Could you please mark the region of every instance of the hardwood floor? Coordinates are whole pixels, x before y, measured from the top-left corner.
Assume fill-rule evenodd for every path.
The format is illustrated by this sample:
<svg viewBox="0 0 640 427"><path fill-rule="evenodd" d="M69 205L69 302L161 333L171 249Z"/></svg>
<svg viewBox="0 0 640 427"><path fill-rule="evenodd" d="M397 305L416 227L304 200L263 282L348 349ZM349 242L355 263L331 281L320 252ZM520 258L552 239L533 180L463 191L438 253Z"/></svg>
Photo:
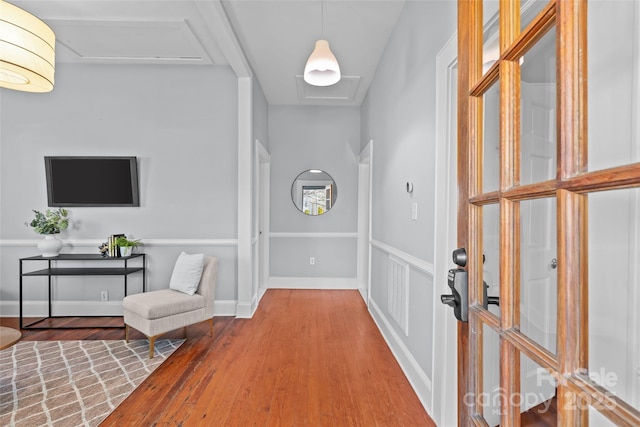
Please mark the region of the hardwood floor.
<svg viewBox="0 0 640 427"><path fill-rule="evenodd" d="M527 427L531 426L542 427L552 427L557 425L557 398L553 396L553 398L521 414L521 427Z"/></svg>
<svg viewBox="0 0 640 427"><path fill-rule="evenodd" d="M103 426L190 426L194 425L219 426L435 426L425 411L368 313L358 291L268 290L252 320L216 316L213 337L207 335L208 327L205 322L187 328L187 341L140 386L103 422ZM122 329L24 331L24 340L105 339L123 339L124 333ZM1 325L17 327L17 319L2 318ZM178 331L166 336L179 338L183 332ZM141 337L137 332L132 338Z"/></svg>

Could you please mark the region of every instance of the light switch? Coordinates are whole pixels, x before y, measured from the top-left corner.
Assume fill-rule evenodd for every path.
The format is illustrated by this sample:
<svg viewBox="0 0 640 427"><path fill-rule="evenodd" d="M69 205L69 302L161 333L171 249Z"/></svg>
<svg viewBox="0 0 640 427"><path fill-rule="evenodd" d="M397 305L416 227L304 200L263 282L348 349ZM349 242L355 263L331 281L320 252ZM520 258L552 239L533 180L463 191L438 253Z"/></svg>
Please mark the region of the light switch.
<svg viewBox="0 0 640 427"><path fill-rule="evenodd" d="M417 202L414 202L412 205L412 211L411 218L414 222L415 221L417 220L418 212L418 206Z"/></svg>

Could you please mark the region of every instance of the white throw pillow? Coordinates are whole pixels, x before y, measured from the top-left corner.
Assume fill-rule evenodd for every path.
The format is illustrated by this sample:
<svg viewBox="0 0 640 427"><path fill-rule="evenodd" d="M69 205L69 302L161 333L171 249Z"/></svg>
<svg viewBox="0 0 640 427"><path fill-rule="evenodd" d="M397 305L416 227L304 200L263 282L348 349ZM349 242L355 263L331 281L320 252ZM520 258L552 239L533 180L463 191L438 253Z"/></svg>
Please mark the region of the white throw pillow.
<svg viewBox="0 0 640 427"><path fill-rule="evenodd" d="M193 295L197 289L202 275L204 259L204 254L192 254L192 255L182 252L178 258L174 267L170 281L170 289L185 293L189 295Z"/></svg>

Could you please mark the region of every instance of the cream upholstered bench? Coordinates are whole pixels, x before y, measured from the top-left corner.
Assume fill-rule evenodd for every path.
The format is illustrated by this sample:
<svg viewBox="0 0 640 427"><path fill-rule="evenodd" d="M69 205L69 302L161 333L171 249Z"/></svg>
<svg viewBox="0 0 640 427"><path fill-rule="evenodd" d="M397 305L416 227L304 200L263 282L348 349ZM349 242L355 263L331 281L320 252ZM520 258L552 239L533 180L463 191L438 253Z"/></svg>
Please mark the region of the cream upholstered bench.
<svg viewBox="0 0 640 427"><path fill-rule="evenodd" d="M184 273L184 265L181 261L194 256L182 253L177 262L171 278L170 289L166 289L126 296L123 300L125 331L125 340L129 341L129 329L133 328L143 333L149 340L149 357L153 359L155 339L160 335L173 330L210 319L210 334L213 335L213 308L218 266L218 258L202 255L200 275L197 270L197 264L192 264L185 268L192 270L187 272L187 281L191 281L192 296L189 289L176 290L185 282L184 274L178 272L182 264L182 273ZM175 285L175 281L182 282Z"/></svg>

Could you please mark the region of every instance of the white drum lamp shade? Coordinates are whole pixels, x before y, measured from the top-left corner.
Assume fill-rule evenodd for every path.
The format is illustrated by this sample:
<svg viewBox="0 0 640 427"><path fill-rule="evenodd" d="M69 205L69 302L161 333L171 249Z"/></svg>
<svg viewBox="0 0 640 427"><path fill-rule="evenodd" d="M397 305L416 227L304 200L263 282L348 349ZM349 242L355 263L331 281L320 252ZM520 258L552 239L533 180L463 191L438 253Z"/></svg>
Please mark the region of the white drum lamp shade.
<svg viewBox="0 0 640 427"><path fill-rule="evenodd" d="M304 81L311 85L318 86L329 86L338 82L341 77L340 68L335 56L331 51L327 40L317 40L314 50L308 59L304 71Z"/></svg>
<svg viewBox="0 0 640 427"><path fill-rule="evenodd" d="M55 57L55 35L51 28L39 19L27 12L3 0L0 0L0 87L29 92L48 92L52 90L54 85Z"/></svg>

